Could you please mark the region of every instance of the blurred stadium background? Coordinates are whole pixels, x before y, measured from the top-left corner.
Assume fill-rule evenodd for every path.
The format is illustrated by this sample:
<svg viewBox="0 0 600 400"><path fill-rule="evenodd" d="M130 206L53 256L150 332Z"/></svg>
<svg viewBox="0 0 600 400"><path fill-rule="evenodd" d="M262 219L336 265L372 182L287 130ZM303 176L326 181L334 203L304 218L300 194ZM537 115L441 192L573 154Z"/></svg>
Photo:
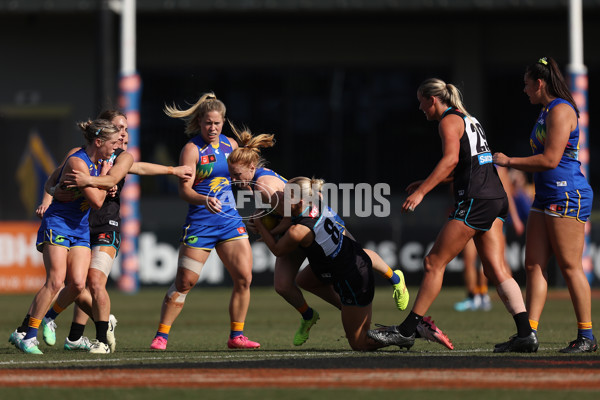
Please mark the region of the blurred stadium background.
<svg viewBox="0 0 600 400"><path fill-rule="evenodd" d="M529 155L528 135L540 108L531 105L522 91L524 66L544 56L553 56L564 70L569 63L568 0L137 0L137 70L142 80L139 132L141 161L175 165L185 140L181 121L170 119L161 111L165 104L184 105L195 101L202 92L213 91L228 105L228 119L239 125L247 125L256 133L275 133L278 145L264 153L271 167L285 176L313 175L335 183L389 183L392 214L387 218L347 216L347 225L360 242L379 251L389 264L404 267L409 285L419 284L422 257L434 239L452 204L449 188L441 187L431 193L413 215L399 215L405 187L412 181L424 178L440 158L441 150L435 124L427 123L418 108L415 89L422 80L434 76L456 84L463 92L467 109L482 122L492 149L512 155ZM0 292L39 289L44 267L34 247L34 234L39 222L34 213L45 177L69 149L83 142L74 122L94 117L102 108L119 107L120 1L93 0L0 0L0 135L7 150L2 157L0 204ZM171 177L140 178L139 280L141 285L168 285L174 277L179 233L188 206L177 197L177 182ZM594 140L595 118L600 109L600 54L593 47L600 36L600 0L583 0L584 60L589 76L590 154L599 154L600 144ZM589 246L589 278L595 287L600 279L600 220L596 196ZM271 285L273 260L262 243L254 243L254 285ZM507 228L507 258L519 283L525 284L522 269L523 239ZM215 259L203 273L201 285L228 285L228 275ZM446 284L462 284L462 262L458 258L447 267ZM600 164L591 157L588 175L596 190ZM27 266L38 271L38 277L15 277ZM555 286L563 285L554 268L550 278ZM115 281L120 268L114 268Z"/></svg>

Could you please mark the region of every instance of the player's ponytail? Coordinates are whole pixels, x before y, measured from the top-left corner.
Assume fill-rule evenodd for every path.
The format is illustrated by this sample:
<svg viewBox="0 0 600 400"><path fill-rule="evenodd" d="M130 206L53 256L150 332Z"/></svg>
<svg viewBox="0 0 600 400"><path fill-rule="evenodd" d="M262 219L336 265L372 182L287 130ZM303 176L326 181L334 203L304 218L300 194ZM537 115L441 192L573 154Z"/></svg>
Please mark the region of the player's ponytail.
<svg viewBox="0 0 600 400"><path fill-rule="evenodd" d="M318 179L313 177L313 178L310 179L310 183L312 190L312 191L314 194L321 193L324 183L325 183L323 179Z"/></svg>
<svg viewBox="0 0 600 400"><path fill-rule="evenodd" d="M448 84L442 80L437 78L431 78L426 80L419 86L418 91L423 97L437 97L442 103L456 108L466 115L469 115L462 101L462 95L458 88L454 85L449 83Z"/></svg>
<svg viewBox="0 0 600 400"><path fill-rule="evenodd" d="M108 140L112 134L117 133L118 129L109 120L103 119L99 119L95 120L90 120L83 122L78 122L77 125L83 132L85 140L89 144L93 143L95 139L100 139L104 141Z"/></svg>
<svg viewBox="0 0 600 400"><path fill-rule="evenodd" d="M536 62L531 64L526 67L526 74L530 79L535 80L539 79L545 81L548 94L553 97L561 98L569 102L574 109L578 117L580 116L578 107L556 61L551 57L543 57Z"/></svg>
<svg viewBox="0 0 600 400"><path fill-rule="evenodd" d="M223 102L217 98L214 93L210 92L202 95L195 104L193 104L190 108L181 110L175 105L171 106L165 105L164 111L166 115L172 118L179 118L184 120L186 124L185 133L190 137L197 135L201 131L200 126L200 121L208 112L217 111L225 121L226 112L226 108Z"/></svg>
<svg viewBox="0 0 600 400"><path fill-rule="evenodd" d="M253 136L250 130L246 126L242 129L237 128L233 123L229 122L232 131L240 146L231 153L228 158L228 165L239 164L246 166L254 165L257 168L263 167L267 162L261 157L261 149L264 148L273 147L275 143L274 134L260 134L257 136Z"/></svg>

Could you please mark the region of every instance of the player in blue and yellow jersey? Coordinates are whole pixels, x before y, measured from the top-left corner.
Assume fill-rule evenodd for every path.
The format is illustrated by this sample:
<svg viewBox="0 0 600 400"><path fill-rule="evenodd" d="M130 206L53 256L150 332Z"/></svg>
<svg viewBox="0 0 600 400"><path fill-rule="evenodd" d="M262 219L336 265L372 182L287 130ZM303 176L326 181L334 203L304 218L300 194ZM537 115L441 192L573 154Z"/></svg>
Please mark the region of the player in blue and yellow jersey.
<svg viewBox="0 0 600 400"><path fill-rule="evenodd" d="M99 209L104 202L106 191L93 188L79 189L73 200L65 202L53 201L44 214L37 238L37 248L43 255L47 276L45 284L36 295L33 301L26 334L17 344L23 352L30 354L42 354L38 347L37 334L42 320L52 301L65 284L64 293L71 303L85 287L90 258L90 237L88 220L90 208ZM118 146L118 129L108 120L98 119L77 124L84 133L87 145L77 151L67 159L61 171L61 175L77 169L96 177L99 173L99 160L109 158Z"/></svg>
<svg viewBox="0 0 600 400"><path fill-rule="evenodd" d="M252 278L252 253L245 225L236 209L226 159L237 146L236 141L221 134L225 119L226 107L212 92L201 96L199 100L187 110L166 106L165 111L169 117L185 119L186 125L185 133L193 138L184 146L180 156L180 164L192 167L194 171L192 179L180 180L179 189L180 197L190 204L182 233L176 280L167 291L162 305L159 327L150 347L157 350L165 350L171 326L183 308L185 297L198 280L204 263L214 248L233 280L233 291L229 305L230 321L230 333L227 346L233 349L259 348L260 344L250 340L243 334L244 324L250 301L250 286Z"/></svg>
<svg viewBox="0 0 600 400"><path fill-rule="evenodd" d="M129 139L127 118L125 114L119 110L106 110L98 116L110 120L119 129L120 137L120 148L115 151L116 158L112 162L112 166L105 176L93 177L87 176L78 171L66 175L65 182L78 187L98 187L106 189L115 188L115 192L109 195L101 209L90 211L90 227L92 250L92 258L87 283L91 297L77 300L86 302L86 307L91 308L96 329L96 341L93 341L89 350L92 353L103 354L115 352L116 342L114 331L117 323L115 316L110 313L110 298L106 289L106 285L114 260L118 253L120 246L120 229L121 225L120 210L120 194L125 182L125 176L129 173L140 175L174 175L182 179L190 179L192 169L186 166L168 166L143 162L135 162L133 156L127 152ZM64 348L70 350L80 348L78 342L84 340L83 331L87 317L82 311L76 311L69 335L65 340Z"/></svg>
<svg viewBox="0 0 600 400"><path fill-rule="evenodd" d="M106 283L114 261L120 247L120 194L127 173L142 175L174 175L182 179L190 179L192 170L186 166L167 166L143 162L134 162L132 154L127 153L128 141L128 123L125 114L119 110L106 110L99 114L98 119L110 120L119 130L119 147L104 167L106 175L100 176L93 176L77 170L63 175L62 184L68 187L64 190L59 187L55 188L55 198L60 201L70 201L73 197L71 188L95 187L110 190L101 208L97 210L91 209L89 217L90 240L92 253L90 267L87 278L87 288L77 297L71 328L64 344L64 350L86 350L95 354L105 354L114 352L116 347L115 329L117 321L114 315L110 314L110 298L106 289ZM51 346L56 343L56 319L62 310L69 306L65 303L64 294L59 296L42 321L43 335L44 341ZM90 342L83 334L88 315L93 318L96 329L96 340ZM27 330L28 314L23 323L11 336L10 342L17 344ZM46 192L42 203L35 211L41 218L54 198ZM64 161L48 180L47 186L51 187L56 185ZM67 157L81 149L75 148L68 153Z"/></svg>
<svg viewBox="0 0 600 400"><path fill-rule="evenodd" d="M432 248L424 260L424 276L412 310L400 325L369 331L370 336L382 342L407 347L413 345L417 326L441 290L446 264L461 252L469 240L473 239L484 268L485 274L495 287L506 308L513 317L518 333L508 341L495 348L493 352L535 352L538 348L537 337L529 325L528 316L519 286L510 273L504 262L504 250L503 223L508 211L508 200L497 172L492 162L492 157L483 128L478 121L467 113L462 103L462 96L455 86L435 78L424 81L417 90L419 108L429 120L439 121L438 131L442 141L443 157L425 180L412 183L407 189L409 195L402 206L402 212L414 211L427 193L442 182L453 182L455 208L439 234Z"/></svg>
<svg viewBox="0 0 600 400"><path fill-rule="evenodd" d="M532 104L541 104L542 108L530 136L530 144L534 155L526 157L508 157L501 153L494 154L494 163L534 173L535 197L527 222L525 263L527 276L527 305L530 315L532 327L537 330L547 295L547 266L550 256L554 254L568 288L576 315L578 328L577 338L560 351L564 353L596 352L597 343L592 331L591 294L590 286L583 270L582 259L585 236L585 222L590 218L593 196L593 192L581 170L581 165L578 156L580 139L579 124L579 111L559 68L554 59L544 57L527 67L524 77L524 90Z"/></svg>
<svg viewBox="0 0 600 400"><path fill-rule="evenodd" d="M287 179L273 171L264 167L265 161L260 155L260 149L274 146L275 141L273 135L261 134L254 137L249 130L238 131L232 124L232 129L240 142L241 146L235 150L228 159L230 174L233 182L240 190L251 190L259 195L266 208L258 210L265 224L270 225L272 232L279 234L284 233L291 224L289 217L283 219L283 192ZM299 270L306 257L301 251L297 250L280 257L276 257L274 273L274 287L277 293L281 296L301 314L301 323L293 338L294 345L299 346L308 340L310 330L320 317L318 312L308 305L301 291L296 284L295 280ZM336 307L341 308L339 297L334 291L332 287L319 289L315 294ZM252 221L248 221L248 227L256 233L256 227Z"/></svg>

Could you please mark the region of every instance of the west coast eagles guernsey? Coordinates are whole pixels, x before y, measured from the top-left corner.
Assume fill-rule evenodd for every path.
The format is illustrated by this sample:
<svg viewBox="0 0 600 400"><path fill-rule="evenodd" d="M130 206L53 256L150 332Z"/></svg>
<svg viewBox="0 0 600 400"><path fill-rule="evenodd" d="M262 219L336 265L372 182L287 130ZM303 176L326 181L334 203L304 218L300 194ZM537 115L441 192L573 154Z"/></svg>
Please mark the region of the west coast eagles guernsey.
<svg viewBox="0 0 600 400"><path fill-rule="evenodd" d="M536 197L546 198L563 197L565 192L580 190L586 188L591 188L581 170L581 164L578 159L579 143L580 139L579 130L579 123L571 133L560 161L556 168L545 171L533 173L533 177L535 185ZM572 107L569 102L558 97L543 108L535 124L530 137L530 145L534 155L541 154L544 152L547 138L547 132L546 119L549 112L552 108L559 104L566 104Z"/></svg>
<svg viewBox="0 0 600 400"><path fill-rule="evenodd" d="M465 125L465 129L460 141L459 159L454 171L454 197L457 202L472 198L481 199L495 199L505 197L506 195L495 167L492 162L492 154L488 145L485 134L481 125L474 117L466 115L454 107L450 107L443 113L442 118L453 114L462 118Z"/></svg>
<svg viewBox="0 0 600 400"><path fill-rule="evenodd" d="M254 189L258 186L262 186L257 183L258 179L264 176L272 176L277 178L284 183L287 183L287 179L270 169L260 167L255 170L251 185ZM274 208L269 207L268 209L264 210L269 214ZM277 218L281 218L281 216L275 213L272 215Z"/></svg>
<svg viewBox="0 0 600 400"><path fill-rule="evenodd" d="M272 170L266 168L260 167L256 169L253 179L255 183L260 177L265 176L273 176L279 178L282 182L287 183L287 179L286 179Z"/></svg>
<svg viewBox="0 0 600 400"><path fill-rule="evenodd" d="M81 238L89 238L89 225L88 221L90 209L88 201L78 189L74 189L79 193L74 201L62 202L54 199L44 214L42 224L40 229L50 229L63 234L69 234ZM68 158L77 157L83 160L87 164L90 176L99 176L99 170L96 165L92 162L83 147ZM64 165L60 175L62 176L64 170Z"/></svg>
<svg viewBox="0 0 600 400"><path fill-rule="evenodd" d="M236 220L241 221L241 217L235 207L235 199L232 191L227 161L228 156L233 150L228 138L221 136L217 145L208 144L198 135L193 138L189 141L196 145L199 155L199 159L196 168L195 180L193 184L193 189L200 194L211 197L215 197L221 201L222 208L220 212L215 214L210 212L205 205L196 205L190 204L185 224L188 225L221 225L231 223L232 220Z"/></svg>

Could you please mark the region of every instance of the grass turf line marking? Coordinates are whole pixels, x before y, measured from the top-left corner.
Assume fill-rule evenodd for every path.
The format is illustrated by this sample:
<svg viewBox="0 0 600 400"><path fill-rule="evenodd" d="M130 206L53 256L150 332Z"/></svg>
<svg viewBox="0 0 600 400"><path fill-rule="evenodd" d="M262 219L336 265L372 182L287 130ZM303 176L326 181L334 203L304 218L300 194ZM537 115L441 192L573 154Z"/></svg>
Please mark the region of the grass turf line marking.
<svg viewBox="0 0 600 400"><path fill-rule="evenodd" d="M242 362L247 361L256 361L285 358L334 358L344 356L357 356L362 355L366 357L375 355L381 357L392 357L398 354L404 356L418 356L422 357L433 356L441 356L450 357L463 354L482 353L490 353L494 349L490 348L486 348L462 350L452 350L441 349L437 351L426 350L418 351L390 351L375 353L366 353L350 351L332 352L304 352L274 353L264 353L258 354L254 352L247 354L233 354L194 356L190 356L187 352L185 356L169 356L159 357L155 356L139 357L101 358L85 359L39 360L18 361L12 360L4 361L0 361L0 366L36 366L84 363L88 364L99 363L108 363L112 364L129 362L152 361L170 361L175 360L182 363L198 361L225 362L233 360ZM560 348L541 348L538 350L557 350Z"/></svg>
<svg viewBox="0 0 600 400"><path fill-rule="evenodd" d="M408 352L400 350L396 351L388 351L376 353L366 353L350 351L333 352L310 352L268 353L230 354L203 356L189 356L188 352L184 357L180 356L172 356L158 357L154 356L142 357L103 358L85 359L45 360L17 361L12 360L4 361L0 361L0 366L32 366L55 365L78 363L115 363L149 361L172 361L170 360L183 361L182 363L198 361L226 362L231 360L244 361L258 361L271 359L288 358L334 358L342 356L354 356L361 355L368 356L376 355L382 357L391 357L397 354L412 356L445 356L450 357L463 354L484 353L490 353L494 349L488 348L467 349L463 350L458 349L452 350L443 349L435 350L424 349L420 351L413 351ZM540 347L538 351L558 351L561 347Z"/></svg>
<svg viewBox="0 0 600 400"><path fill-rule="evenodd" d="M142 361L167 361L171 360L184 361L205 360L217 362L224 362L232 360L245 361L259 361L262 359L285 358L317 358L333 358L341 356L345 356L356 355L356 352L348 351L342 352L328 353L288 353L260 354L258 358L255 354L249 354L245 355L241 354L216 356L194 356L181 358L181 356L151 357L135 357L81 359L49 360L16 361L12 360L0 362L0 366L19 366L60 364L77 363L88 363L105 362L112 363Z"/></svg>

